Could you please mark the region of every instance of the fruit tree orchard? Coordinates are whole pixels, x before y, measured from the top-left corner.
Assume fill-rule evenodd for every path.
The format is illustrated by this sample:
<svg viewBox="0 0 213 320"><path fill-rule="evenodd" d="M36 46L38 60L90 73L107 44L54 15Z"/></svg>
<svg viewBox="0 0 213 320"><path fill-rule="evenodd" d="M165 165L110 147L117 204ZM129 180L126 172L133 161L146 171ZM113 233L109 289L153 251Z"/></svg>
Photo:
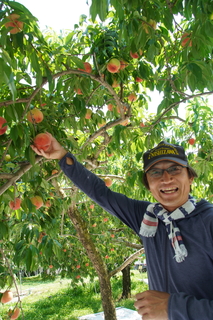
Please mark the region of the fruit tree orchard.
<svg viewBox="0 0 213 320"><path fill-rule="evenodd" d="M57 162L45 160L35 155L30 146L37 135L48 131L90 169L107 181L109 187L130 197L150 200L149 192L141 185L141 154L165 138L170 142L182 144L187 150L190 161L200 177L195 182L194 195L210 200L213 193L212 174L212 142L213 132L212 111L206 99L213 93L212 55L213 37L213 2L204 0L183 1L93 0L91 6L91 20L82 15L74 30L58 35L52 31L40 32L36 18L27 8L15 1L1 1L0 44L0 169L0 187L1 209L0 238L1 272L0 285L3 291L10 287L15 278L12 266L19 269L34 270L40 267L53 273L58 269L72 278L73 283L80 281L86 276L94 277L96 271L99 277L103 303L106 319L115 320L115 315L111 299L109 278L113 273L116 264L121 264L124 258L133 253L124 240L130 243L137 242L136 248L142 247L133 233L116 219L110 216L75 188L61 173ZM149 94L157 91L162 94L162 101L158 101L157 111L149 113Z"/></svg>

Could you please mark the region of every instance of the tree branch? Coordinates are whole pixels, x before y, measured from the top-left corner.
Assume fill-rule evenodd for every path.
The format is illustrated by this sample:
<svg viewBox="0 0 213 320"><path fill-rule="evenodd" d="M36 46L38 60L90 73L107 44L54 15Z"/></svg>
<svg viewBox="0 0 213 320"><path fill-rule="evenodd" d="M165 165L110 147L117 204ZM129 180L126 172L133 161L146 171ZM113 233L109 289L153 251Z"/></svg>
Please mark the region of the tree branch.
<svg viewBox="0 0 213 320"><path fill-rule="evenodd" d="M109 277L112 277L113 276L122 270L128 265L132 263L135 259L137 259L140 254L144 253L144 248L142 248L135 253L131 255L125 260L123 264L122 264L118 267L109 273Z"/></svg>
<svg viewBox="0 0 213 320"><path fill-rule="evenodd" d="M29 163L26 164L20 168L17 172L13 174L5 184L0 187L0 195L1 195L12 185L25 173L31 169L33 165ZM36 156L35 161L35 163L39 163L43 158L42 156Z"/></svg>

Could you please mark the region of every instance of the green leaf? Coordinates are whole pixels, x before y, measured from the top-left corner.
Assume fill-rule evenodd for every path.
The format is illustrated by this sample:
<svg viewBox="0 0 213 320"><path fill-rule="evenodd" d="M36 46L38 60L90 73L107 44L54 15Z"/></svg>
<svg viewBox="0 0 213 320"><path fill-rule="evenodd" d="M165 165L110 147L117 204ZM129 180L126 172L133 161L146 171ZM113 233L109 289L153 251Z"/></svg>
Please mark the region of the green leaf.
<svg viewBox="0 0 213 320"><path fill-rule="evenodd" d="M11 58L8 53L8 52L2 49L2 57L7 65L7 63L14 68L16 68L16 63L15 59L11 59Z"/></svg>
<svg viewBox="0 0 213 320"><path fill-rule="evenodd" d="M25 155L27 159L30 163L30 164L34 166L35 162L35 156L36 156L35 152L30 148L32 147L28 147L27 149L26 147L25 154Z"/></svg>
<svg viewBox="0 0 213 320"><path fill-rule="evenodd" d="M15 101L17 94L16 88L14 80L14 75L11 69L8 65L5 64L4 69L4 73L3 71L5 81L9 88L12 94L13 100L14 101Z"/></svg>
<svg viewBox="0 0 213 320"><path fill-rule="evenodd" d="M31 63L33 68L35 72L39 72L40 70L40 68L37 56L35 51L34 50L31 54Z"/></svg>
<svg viewBox="0 0 213 320"><path fill-rule="evenodd" d="M189 63L191 64L187 64L187 66L186 66L188 70L190 70L198 79L199 80L203 79L202 78L202 69L195 63Z"/></svg>
<svg viewBox="0 0 213 320"><path fill-rule="evenodd" d="M208 37L213 38L213 25L212 21L207 20L205 24L205 32Z"/></svg>
<svg viewBox="0 0 213 320"><path fill-rule="evenodd" d="M55 88L55 83L52 76L51 71L50 72L49 68L45 68L46 74L48 80L49 86L49 90L51 94Z"/></svg>
<svg viewBox="0 0 213 320"><path fill-rule="evenodd" d="M194 92L196 88L196 78L194 74L189 74L188 77L188 85L191 91Z"/></svg>
<svg viewBox="0 0 213 320"><path fill-rule="evenodd" d="M146 65L142 62L140 62L139 69L140 76L144 79L147 79L149 74L149 71Z"/></svg>
<svg viewBox="0 0 213 320"><path fill-rule="evenodd" d="M140 162L143 154L143 152L140 152L136 154L136 159L139 163Z"/></svg>
<svg viewBox="0 0 213 320"><path fill-rule="evenodd" d="M73 37L75 34L75 32L73 31L71 32L66 36L65 41L65 45L68 45L71 41Z"/></svg>
<svg viewBox="0 0 213 320"><path fill-rule="evenodd" d="M122 4L121 5L120 1L115 0L111 0L111 5L114 6L114 7L116 11L117 17L118 15L119 20L123 20L124 18L124 10Z"/></svg>
<svg viewBox="0 0 213 320"><path fill-rule="evenodd" d="M78 68L83 69L84 68L84 64L82 60L74 56L70 57L69 56L70 60L71 60L75 63Z"/></svg>
<svg viewBox="0 0 213 320"><path fill-rule="evenodd" d="M8 1L8 5L12 8L16 10L19 10L26 14L28 16L35 19L33 15L31 13L25 6L18 2L12 1Z"/></svg>
<svg viewBox="0 0 213 320"><path fill-rule="evenodd" d="M32 252L30 248L27 248L26 250L25 257L25 261L27 270L29 271L31 270L32 258Z"/></svg>
<svg viewBox="0 0 213 320"><path fill-rule="evenodd" d="M1 240L4 239L8 238L9 234L7 233L9 232L8 225L5 223L1 221L0 226L0 238Z"/></svg>

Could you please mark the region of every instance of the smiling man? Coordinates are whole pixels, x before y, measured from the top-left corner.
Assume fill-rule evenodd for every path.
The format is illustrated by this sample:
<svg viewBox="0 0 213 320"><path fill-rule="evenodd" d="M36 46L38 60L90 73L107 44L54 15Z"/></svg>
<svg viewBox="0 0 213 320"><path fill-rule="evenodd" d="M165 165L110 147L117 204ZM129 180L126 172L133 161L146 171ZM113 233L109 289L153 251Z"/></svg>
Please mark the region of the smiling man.
<svg viewBox="0 0 213 320"><path fill-rule="evenodd" d="M93 200L107 211L118 218L137 233L142 240L145 250L150 290L136 294L135 306L144 320L213 320L213 205L204 200L197 201L190 194L191 188L196 172L190 167L184 150L181 146L162 141L154 148L145 152L143 156L144 168L143 182L146 188L150 190L157 202L153 203L142 200L136 200L129 198L125 195L114 192L107 187L104 182L78 162L72 153L67 152L51 135L51 148L46 152L33 146L32 149L38 154L50 159L58 159L62 170L73 182L77 186Z"/></svg>

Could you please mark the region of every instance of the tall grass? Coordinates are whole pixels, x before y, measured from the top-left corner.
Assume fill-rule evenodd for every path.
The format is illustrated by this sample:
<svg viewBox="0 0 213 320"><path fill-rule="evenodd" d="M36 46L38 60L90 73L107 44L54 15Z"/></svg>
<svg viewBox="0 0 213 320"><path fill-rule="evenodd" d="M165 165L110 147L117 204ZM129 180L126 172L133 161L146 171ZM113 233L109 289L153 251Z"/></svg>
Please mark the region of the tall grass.
<svg viewBox="0 0 213 320"><path fill-rule="evenodd" d="M58 278L54 281L48 281L42 282L40 278L32 277L32 279L25 279L22 284L22 291L27 289L26 293L32 289L32 293L22 299L22 306L24 313L24 320L76 320L81 316L101 312L102 308L99 286L98 280L90 282L86 278L84 283L73 287L71 284L70 280L66 279L61 280ZM141 279L146 276L137 272L139 271L134 270L131 275L132 285L132 298L125 300L120 300L122 292L122 277L120 274L115 277L113 277L111 281L114 301L117 308L122 306L134 310L134 295L139 292L147 290L147 286ZM0 313L3 319L3 315L9 307L15 305L15 301L14 303L9 303L3 306ZM19 319L23 319L21 315Z"/></svg>

